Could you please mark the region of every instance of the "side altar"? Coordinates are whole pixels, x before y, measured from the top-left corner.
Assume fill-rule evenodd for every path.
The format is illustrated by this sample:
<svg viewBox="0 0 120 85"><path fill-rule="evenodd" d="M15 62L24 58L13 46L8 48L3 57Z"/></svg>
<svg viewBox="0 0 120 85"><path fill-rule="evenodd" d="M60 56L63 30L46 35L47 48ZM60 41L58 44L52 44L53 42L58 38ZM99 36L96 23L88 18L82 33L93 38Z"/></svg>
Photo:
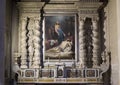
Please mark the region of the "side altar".
<svg viewBox="0 0 120 85"><path fill-rule="evenodd" d="M17 76L17 83L98 83L102 84L103 82L103 73L105 73L109 68L109 60L110 54L107 48L106 41L107 43L106 34L102 36L101 30L105 32L106 26L102 27L101 28L100 23L99 10L103 9L103 3L98 0L57 0L51 0L47 2L42 1L36 2L17 2L18 12L19 17L18 18L19 22L17 23L19 24L18 29L18 50L15 52L13 54L14 61L13 70L14 75ZM105 42L101 42L103 37L105 40ZM105 49L102 49L103 46L105 46ZM106 22L102 24L106 25Z"/></svg>

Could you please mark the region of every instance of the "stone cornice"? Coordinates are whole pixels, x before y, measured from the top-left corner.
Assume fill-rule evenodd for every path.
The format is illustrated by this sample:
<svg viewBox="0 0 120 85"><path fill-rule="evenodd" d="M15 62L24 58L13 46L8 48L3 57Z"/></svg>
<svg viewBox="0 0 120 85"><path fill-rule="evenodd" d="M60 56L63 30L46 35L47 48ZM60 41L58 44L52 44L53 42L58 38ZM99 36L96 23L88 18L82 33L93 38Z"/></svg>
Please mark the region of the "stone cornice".
<svg viewBox="0 0 120 85"><path fill-rule="evenodd" d="M45 9L75 9L76 8L74 4L47 4L45 7Z"/></svg>
<svg viewBox="0 0 120 85"><path fill-rule="evenodd" d="M81 15L82 14L93 15L98 15L98 11L101 7L103 3L101 2L76 2L75 4L77 8L77 9Z"/></svg>
<svg viewBox="0 0 120 85"><path fill-rule="evenodd" d="M44 2L17 2L18 4L17 3L18 7L22 8L21 7L23 8L24 6L25 8L28 7L34 7L41 8L44 4Z"/></svg>
<svg viewBox="0 0 120 85"><path fill-rule="evenodd" d="M47 12L52 12L52 11L57 13L58 12L76 12L77 10L77 8L74 3L72 4L48 4L44 7L44 11Z"/></svg>
<svg viewBox="0 0 120 85"><path fill-rule="evenodd" d="M29 13L27 12L32 13L39 13L41 8L44 6L45 5L45 6L44 9L45 12L53 12L51 11L56 12L75 12L79 11L84 14L86 12L93 13L93 14L97 13L97 11L102 5L102 3L100 2L91 2L93 1L89 2L84 2L76 0L72 0L71 2L74 1L74 3L65 3L61 4L57 3L53 4L54 3L47 3L46 6L45 3L46 2L18 2L17 5L20 11L20 12L25 13ZM69 0L63 0L60 2L66 2ZM55 0L51 0L50 2L55 2ZM90 11L92 12L89 12Z"/></svg>
<svg viewBox="0 0 120 85"><path fill-rule="evenodd" d="M40 10L44 5L46 3L42 2L17 2L17 5L20 11L21 12L25 12L23 13L28 12L34 12L32 13L36 12L34 13L39 12L40 12Z"/></svg>
<svg viewBox="0 0 120 85"><path fill-rule="evenodd" d="M79 9L97 9L102 6L103 3L101 2L76 2L75 4L78 8Z"/></svg>

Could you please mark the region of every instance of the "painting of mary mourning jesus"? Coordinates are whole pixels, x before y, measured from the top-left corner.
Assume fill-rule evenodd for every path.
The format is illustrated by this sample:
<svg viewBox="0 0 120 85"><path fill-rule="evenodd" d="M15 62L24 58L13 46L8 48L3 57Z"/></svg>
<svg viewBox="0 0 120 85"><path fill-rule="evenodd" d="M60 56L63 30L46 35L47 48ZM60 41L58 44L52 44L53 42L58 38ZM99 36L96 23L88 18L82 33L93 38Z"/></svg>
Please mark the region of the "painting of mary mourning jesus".
<svg viewBox="0 0 120 85"><path fill-rule="evenodd" d="M44 41L45 49L44 53L45 55L45 59L49 59L47 58L52 59L74 59L75 57L75 16L45 16L45 43Z"/></svg>

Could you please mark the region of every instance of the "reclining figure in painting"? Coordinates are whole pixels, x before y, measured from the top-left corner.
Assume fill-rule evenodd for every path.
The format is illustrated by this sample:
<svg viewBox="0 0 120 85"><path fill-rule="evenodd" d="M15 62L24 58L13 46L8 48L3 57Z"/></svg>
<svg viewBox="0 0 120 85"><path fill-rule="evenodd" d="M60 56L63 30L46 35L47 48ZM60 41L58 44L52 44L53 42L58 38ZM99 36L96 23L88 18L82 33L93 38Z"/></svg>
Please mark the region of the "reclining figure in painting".
<svg viewBox="0 0 120 85"><path fill-rule="evenodd" d="M57 46L50 49L46 50L45 55L46 59L47 57L52 58L62 58L60 59L65 58L72 58L74 54L74 52L72 50L73 45L72 41L71 41L68 39L64 41L63 40L61 44Z"/></svg>

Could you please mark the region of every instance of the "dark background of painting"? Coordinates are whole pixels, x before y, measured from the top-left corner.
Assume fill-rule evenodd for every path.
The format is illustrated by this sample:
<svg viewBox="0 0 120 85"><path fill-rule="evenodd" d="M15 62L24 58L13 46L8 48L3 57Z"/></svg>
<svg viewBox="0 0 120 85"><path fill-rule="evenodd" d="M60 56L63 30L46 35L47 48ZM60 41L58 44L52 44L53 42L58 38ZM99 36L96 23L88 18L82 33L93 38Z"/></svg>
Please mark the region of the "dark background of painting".
<svg viewBox="0 0 120 85"><path fill-rule="evenodd" d="M54 28L55 23L58 22L60 23L60 26L63 31L65 34L66 35L69 33L67 32L71 32L72 36L74 36L75 32L75 16L46 16L45 19L45 38L47 39L51 39L50 35L49 30Z"/></svg>

